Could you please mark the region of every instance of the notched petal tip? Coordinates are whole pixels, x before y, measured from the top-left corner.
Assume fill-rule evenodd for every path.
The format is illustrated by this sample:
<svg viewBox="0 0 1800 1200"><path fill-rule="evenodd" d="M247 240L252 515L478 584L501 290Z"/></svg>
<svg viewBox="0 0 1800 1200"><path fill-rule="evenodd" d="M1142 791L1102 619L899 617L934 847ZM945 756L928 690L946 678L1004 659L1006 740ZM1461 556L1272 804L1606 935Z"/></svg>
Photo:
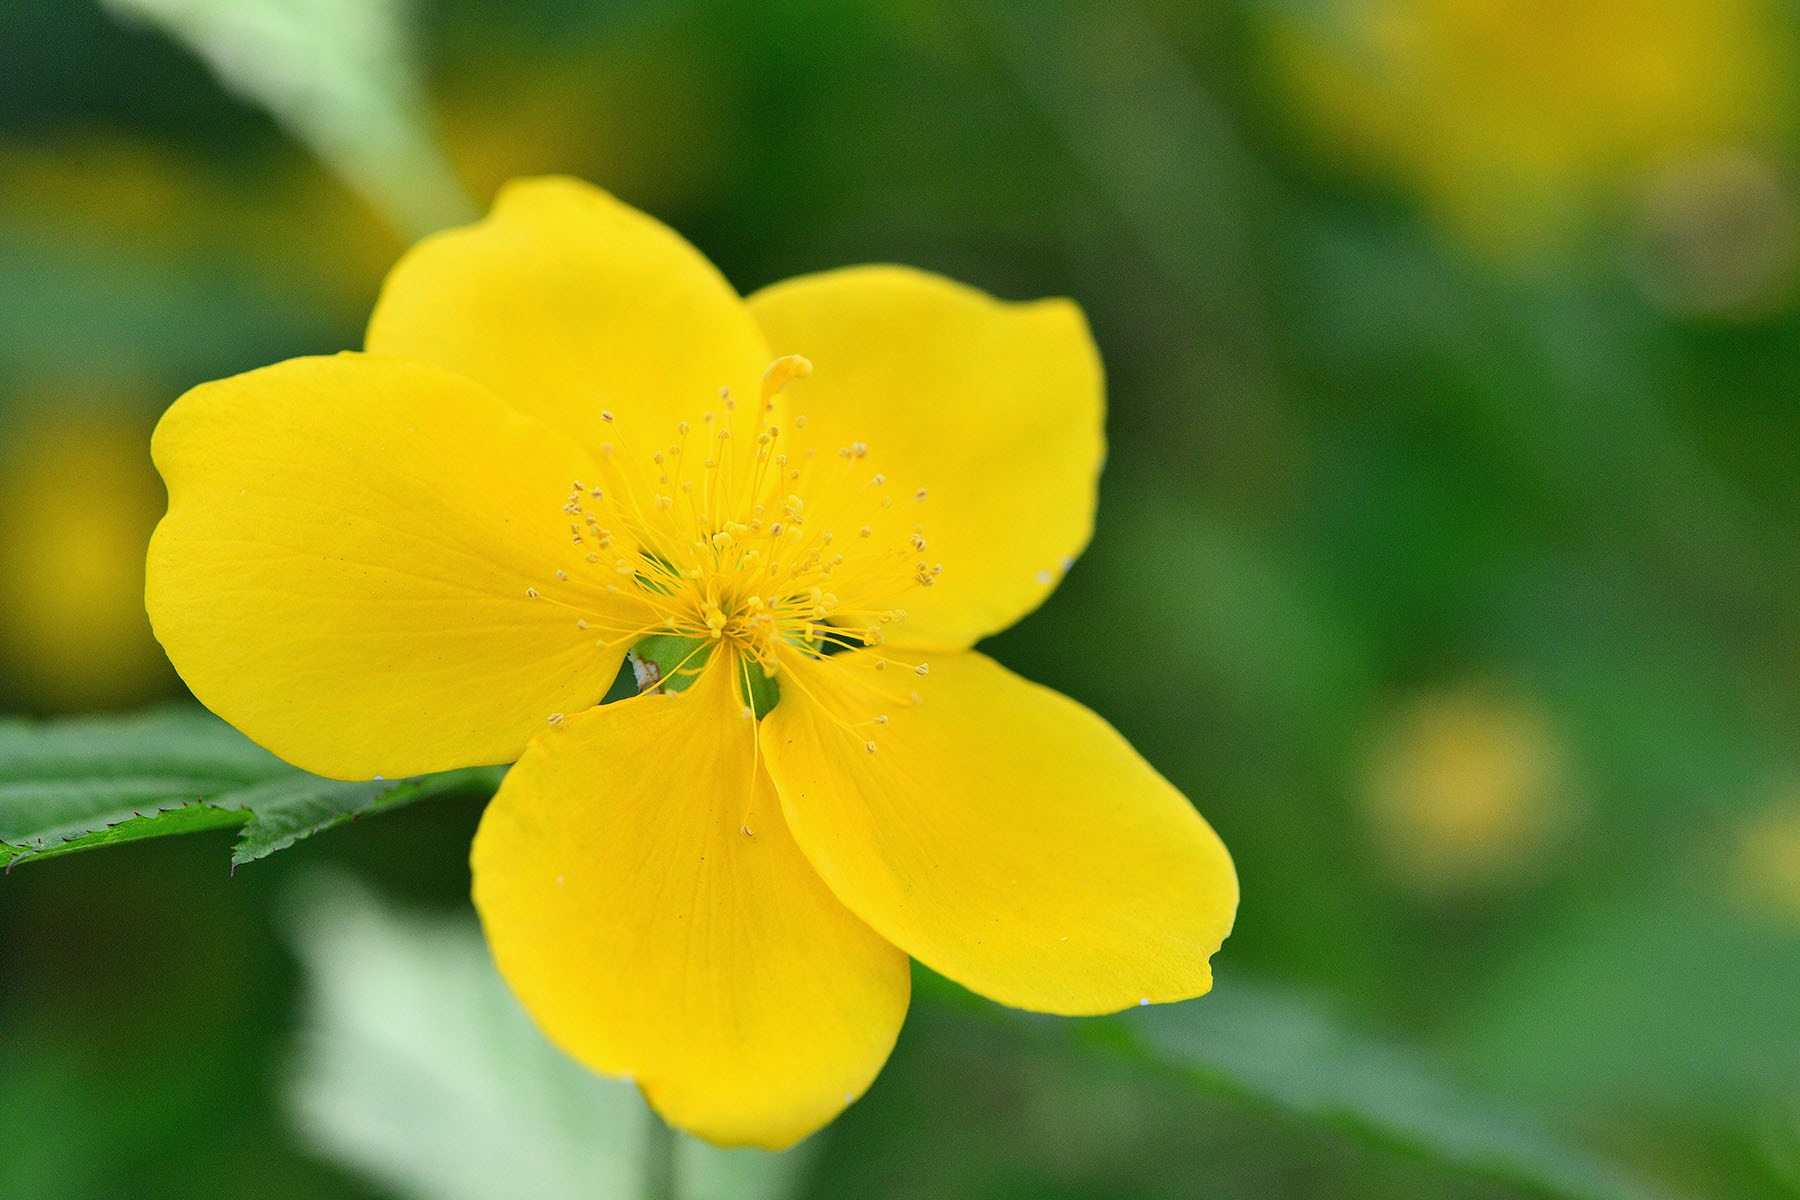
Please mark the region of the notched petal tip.
<svg viewBox="0 0 1800 1200"><path fill-rule="evenodd" d="M929 679L907 679L924 703L887 706L878 755L863 753L855 731L871 719L870 683L858 676L874 656L858 650L795 668L803 685L764 719L762 745L794 837L838 897L876 930L937 972L1001 1003L1036 1011L1085 1016L1201 995L1212 986L1209 962L1235 921L1239 885L1229 853L1204 819L1105 722L1073 701L1023 680L974 652L934 657Z"/></svg>
<svg viewBox="0 0 1800 1200"><path fill-rule="evenodd" d="M500 971L548 1037L594 1070L631 1075L668 1123L720 1144L782 1149L827 1123L872 1080L893 1046L911 991L907 959L837 903L793 844L766 776L757 770L753 729L740 719L732 671L711 666L673 703L649 694L570 716L554 738L540 737L512 771L483 817L472 856L475 901Z"/></svg>
<svg viewBox="0 0 1800 1200"><path fill-rule="evenodd" d="M565 549L553 514L565 480L591 465L578 449L470 382L431 365L399 359L351 354L297 359L191 389L165 414L152 440L153 456L169 488L170 507L151 540L146 565L146 603L157 637L198 699L257 741L298 766L336 778L394 777L510 760L550 715L596 702L618 667L550 606L527 598L533 586L545 586Z"/></svg>
<svg viewBox="0 0 1800 1200"><path fill-rule="evenodd" d="M1104 456L1104 377L1086 318L1070 299L1005 302L966 285L908 267L870 264L780 282L750 296L750 306L772 344L799 349L824 368L793 404L798 439L825 454L849 445L884 479L929 502L928 523L933 565L943 563L943 578L908 600L909 619L887 633L897 646L961 648L1012 623L1040 604L1049 592L1037 574L1044 565L1079 555L1091 535L1098 476Z"/></svg>

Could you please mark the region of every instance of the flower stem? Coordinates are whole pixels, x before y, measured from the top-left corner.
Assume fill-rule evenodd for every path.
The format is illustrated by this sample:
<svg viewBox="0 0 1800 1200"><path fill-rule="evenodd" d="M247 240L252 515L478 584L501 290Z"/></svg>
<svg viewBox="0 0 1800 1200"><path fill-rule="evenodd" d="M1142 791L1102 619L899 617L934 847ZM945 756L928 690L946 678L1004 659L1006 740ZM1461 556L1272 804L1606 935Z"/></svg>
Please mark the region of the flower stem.
<svg viewBox="0 0 1800 1200"><path fill-rule="evenodd" d="M676 1132L654 1113L648 1113L643 1149L642 1200L677 1200L677 1183L676 1158L678 1139Z"/></svg>

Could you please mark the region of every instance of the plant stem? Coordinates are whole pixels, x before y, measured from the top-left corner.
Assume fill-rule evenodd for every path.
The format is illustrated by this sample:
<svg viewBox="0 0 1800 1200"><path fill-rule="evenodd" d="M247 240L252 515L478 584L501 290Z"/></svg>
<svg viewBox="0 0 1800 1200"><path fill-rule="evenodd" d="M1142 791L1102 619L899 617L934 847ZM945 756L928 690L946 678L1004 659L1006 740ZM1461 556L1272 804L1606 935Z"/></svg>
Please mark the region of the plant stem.
<svg viewBox="0 0 1800 1200"><path fill-rule="evenodd" d="M654 1113L647 1113L647 1119L643 1151L642 1200L677 1200L676 1156L678 1141L677 1133Z"/></svg>

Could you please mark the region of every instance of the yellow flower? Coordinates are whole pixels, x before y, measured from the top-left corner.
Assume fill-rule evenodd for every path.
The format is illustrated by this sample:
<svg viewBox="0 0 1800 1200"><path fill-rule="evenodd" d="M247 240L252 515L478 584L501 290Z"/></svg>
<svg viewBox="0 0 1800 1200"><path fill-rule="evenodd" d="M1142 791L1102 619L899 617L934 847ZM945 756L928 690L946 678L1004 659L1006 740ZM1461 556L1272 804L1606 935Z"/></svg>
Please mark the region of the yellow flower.
<svg viewBox="0 0 1800 1200"><path fill-rule="evenodd" d="M1421 195L1435 215L1466 241L1501 258L1557 244L1579 222L1612 213L1626 192L1667 162L1710 148L1781 139L1790 118L1792 30L1769 0L1334 0L1319 8L1282 7L1272 21L1272 42L1281 75L1319 134L1324 153L1393 174Z"/></svg>
<svg viewBox="0 0 1800 1200"><path fill-rule="evenodd" d="M59 381L28 414L0 414L0 615L0 692L26 708L71 710L142 703L170 689L174 681L153 640L142 610L143 548L160 509L162 493L144 450L144 422L102 406L88 413L77 406L109 391L104 383L71 380ZM120 409L135 401L120 397L112 402Z"/></svg>
<svg viewBox="0 0 1800 1200"><path fill-rule="evenodd" d="M1472 894L1518 883L1541 863L1563 833L1576 807L1568 752L1549 717L1525 695L1496 681L1471 680L1452 687L1422 691L1392 713L1371 761L1365 796L1377 832L1398 877L1425 892Z"/></svg>
<svg viewBox="0 0 1800 1200"><path fill-rule="evenodd" d="M487 221L421 242L386 280L362 354L299 359L193 389L168 411L153 441L171 505L151 544L147 599L156 633L201 701L298 766L338 778L396 776L520 758L485 815L472 852L475 900L499 969L549 1037L593 1069L633 1077L668 1121L714 1141L782 1147L819 1128L865 1089L890 1051L909 999L908 956L1003 1004L1075 1015L1194 996L1210 987L1208 959L1231 927L1238 891L1229 855L1197 813L1101 719L968 648L1036 607L1088 539L1102 447L1100 365L1079 311L1065 300L1013 305L908 268L864 266L795 279L742 300L700 254L663 226L584 184L551 178L509 185ZM650 636L690 638L689 685L597 707L633 643Z"/></svg>

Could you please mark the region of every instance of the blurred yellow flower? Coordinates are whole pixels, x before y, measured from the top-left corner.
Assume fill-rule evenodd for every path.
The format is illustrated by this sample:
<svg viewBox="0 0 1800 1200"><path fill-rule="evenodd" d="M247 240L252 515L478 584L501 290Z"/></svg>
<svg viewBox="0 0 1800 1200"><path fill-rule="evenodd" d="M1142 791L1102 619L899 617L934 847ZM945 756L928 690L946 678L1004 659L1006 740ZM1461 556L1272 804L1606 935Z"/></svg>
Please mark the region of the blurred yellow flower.
<svg viewBox="0 0 1800 1200"><path fill-rule="evenodd" d="M472 852L475 900L500 970L551 1039L594 1069L633 1076L668 1121L715 1141L779 1147L811 1133L862 1093L888 1055L909 1000L908 955L1002 1003L1058 1013L1094 1013L1200 994L1235 913L1237 882L1228 853L1194 809L1097 716L969 649L1040 604L1089 537L1102 445L1101 367L1079 310L1065 300L1009 305L947 280L899 267L859 267L796 279L742 300L698 252L663 226L583 183L547 179L510 184L485 222L424 240L388 276L361 354L295 360L191 390L162 419L153 446L172 499L151 546L147 601L157 633L197 697L259 742L305 768L336 777L394 776L520 758L485 815ZM686 687L597 707L630 647L650 635L686 646Z"/></svg>
<svg viewBox="0 0 1800 1200"><path fill-rule="evenodd" d="M1791 31L1765 0L1333 0L1317 7L1281 7L1272 32L1280 71L1327 154L1402 179L1451 228L1484 250L1505 255L1555 242L1571 223L1628 199L1620 193L1665 160L1720 145L1760 141L1778 135L1787 124L1792 78Z"/></svg>
<svg viewBox="0 0 1800 1200"><path fill-rule="evenodd" d="M162 493L143 443L143 425L124 415L74 407L94 401L92 394L69 398L55 393L0 421L0 693L0 706L45 711L113 707L142 702L174 683L152 636L142 605L144 548L162 505Z"/></svg>
<svg viewBox="0 0 1800 1200"><path fill-rule="evenodd" d="M1568 817L1569 781L1566 754L1553 728L1534 706L1490 683L1472 683L1418 695L1396 712L1376 747L1367 784L1370 815L1396 872L1410 884L1432 892L1477 891L1514 880L1532 866Z"/></svg>
<svg viewBox="0 0 1800 1200"><path fill-rule="evenodd" d="M84 131L46 141L0 144L0 216L12 225L49 234L51 242L73 251L98 252L112 261L162 257L188 262L209 252L227 256L259 276L265 287L281 290L334 314L363 310L385 267L405 245L361 200L300 153L271 155L257 170L257 186L224 185L208 163L141 138Z"/></svg>
<svg viewBox="0 0 1800 1200"><path fill-rule="evenodd" d="M1800 923L1800 787L1790 784L1778 797L1747 820L1738 832L1735 861L1737 881L1748 902L1767 914Z"/></svg>

